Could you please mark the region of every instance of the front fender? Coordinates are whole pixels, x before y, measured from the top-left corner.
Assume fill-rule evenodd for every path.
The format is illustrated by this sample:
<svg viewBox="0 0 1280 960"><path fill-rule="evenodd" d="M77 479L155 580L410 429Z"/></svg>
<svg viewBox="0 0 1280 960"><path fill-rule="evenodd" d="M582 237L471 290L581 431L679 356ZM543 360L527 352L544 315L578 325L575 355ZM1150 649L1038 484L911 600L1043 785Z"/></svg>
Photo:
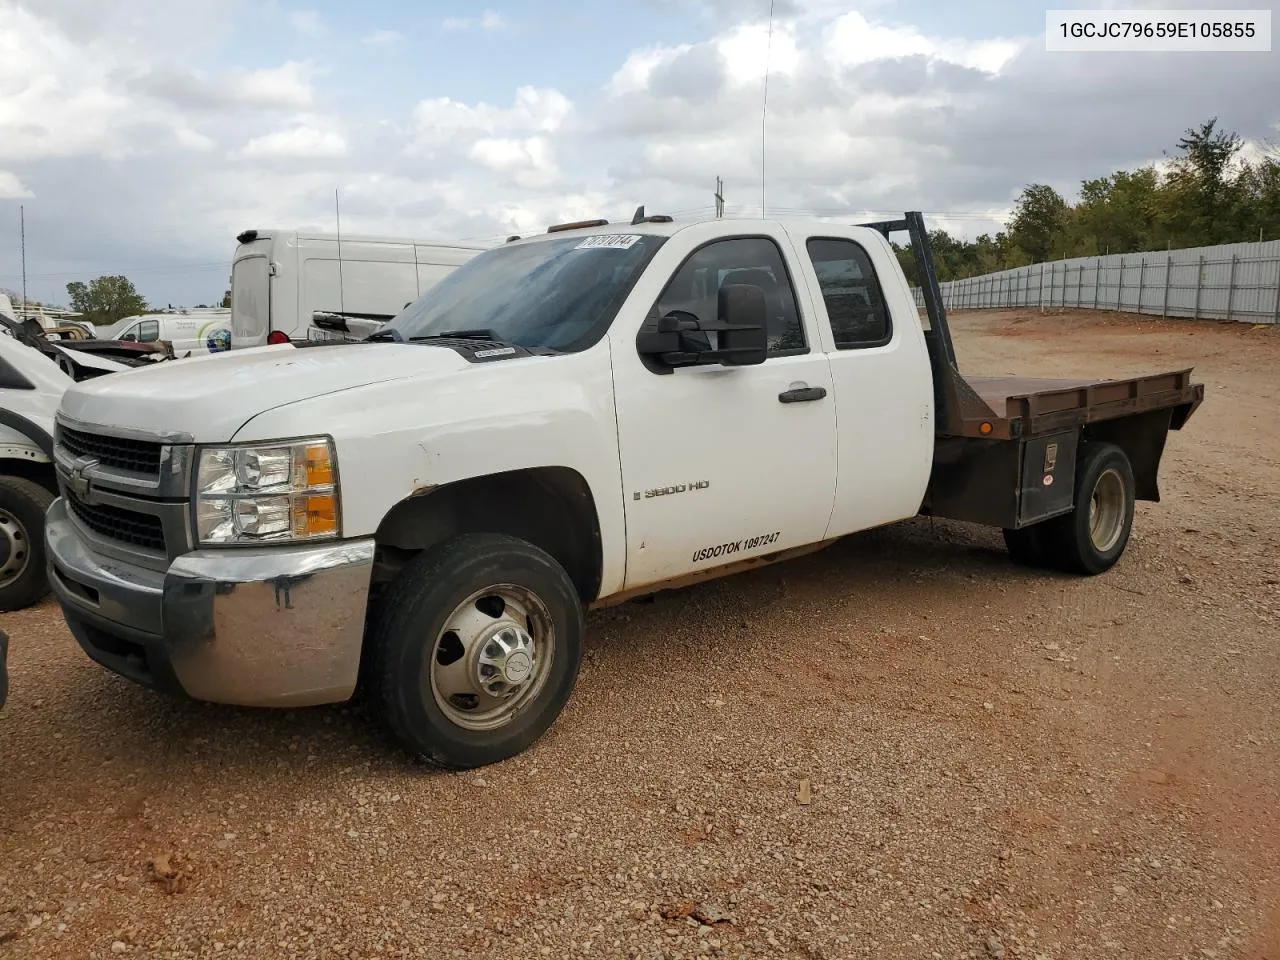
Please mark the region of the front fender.
<svg viewBox="0 0 1280 960"><path fill-rule="evenodd" d="M49 431L42 425L12 410L0 408L0 459L16 459L44 463L51 462L53 455L53 441Z"/></svg>
<svg viewBox="0 0 1280 960"><path fill-rule="evenodd" d="M362 386L282 406L253 417L235 434L236 443L325 434L335 439L342 496L342 524L344 537L372 536L388 512L407 497L462 480L536 467L567 467L585 479L597 506L602 542L602 592L610 592L622 583L625 566L625 538L611 369L606 340L581 353L475 364L431 379L405 379Z"/></svg>

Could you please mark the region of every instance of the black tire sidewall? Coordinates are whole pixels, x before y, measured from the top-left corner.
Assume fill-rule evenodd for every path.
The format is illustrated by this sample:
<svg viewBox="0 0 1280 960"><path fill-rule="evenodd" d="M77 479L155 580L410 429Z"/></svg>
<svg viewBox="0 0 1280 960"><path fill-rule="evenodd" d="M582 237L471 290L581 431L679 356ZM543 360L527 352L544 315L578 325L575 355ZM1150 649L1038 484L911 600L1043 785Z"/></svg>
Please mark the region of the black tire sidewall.
<svg viewBox="0 0 1280 960"><path fill-rule="evenodd" d="M1101 573L1114 565L1126 548L1131 532L1135 509L1135 479L1130 461L1121 448L1108 442L1087 445L1079 467L1075 508L1068 518L1070 525L1070 542L1067 560L1072 568L1087 574ZM1096 485L1104 472L1113 468L1120 474L1125 488L1125 516L1120 536L1108 551L1098 551L1091 539L1089 507Z"/></svg>
<svg viewBox="0 0 1280 960"><path fill-rule="evenodd" d="M10 514L22 528L28 544L27 566L17 579L0 589L0 612L11 612L28 607L44 597L49 591L47 579L44 534L45 513L55 497L44 488L32 481L11 477L0 477L0 508Z"/></svg>
<svg viewBox="0 0 1280 960"><path fill-rule="evenodd" d="M571 580L552 557L527 542L501 535L475 534L458 537L428 550L406 566L384 603L374 634L376 683L382 710L393 732L407 749L428 761L450 768L470 768L498 762L524 750L540 737L557 718L572 692L581 662L584 628L583 607ZM512 582L534 592L547 608L555 627L555 649L548 678L541 692L514 721L495 731L471 731L456 725L440 710L430 690L429 659L446 618L468 596L483 587Z"/></svg>

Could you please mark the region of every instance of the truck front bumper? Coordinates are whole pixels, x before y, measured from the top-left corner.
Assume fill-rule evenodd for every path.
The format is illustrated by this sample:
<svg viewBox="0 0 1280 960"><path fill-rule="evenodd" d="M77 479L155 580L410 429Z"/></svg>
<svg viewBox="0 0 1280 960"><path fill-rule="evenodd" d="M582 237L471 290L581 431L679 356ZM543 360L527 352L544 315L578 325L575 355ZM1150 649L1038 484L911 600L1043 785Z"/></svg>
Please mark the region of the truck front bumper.
<svg viewBox="0 0 1280 960"><path fill-rule="evenodd" d="M164 573L148 570L95 553L68 516L64 500L57 499L46 517L48 580L73 635L91 659L128 679L204 701L250 706L294 707L344 701L353 694L358 676L374 550L373 539L350 540L316 546L196 551L175 559Z"/></svg>

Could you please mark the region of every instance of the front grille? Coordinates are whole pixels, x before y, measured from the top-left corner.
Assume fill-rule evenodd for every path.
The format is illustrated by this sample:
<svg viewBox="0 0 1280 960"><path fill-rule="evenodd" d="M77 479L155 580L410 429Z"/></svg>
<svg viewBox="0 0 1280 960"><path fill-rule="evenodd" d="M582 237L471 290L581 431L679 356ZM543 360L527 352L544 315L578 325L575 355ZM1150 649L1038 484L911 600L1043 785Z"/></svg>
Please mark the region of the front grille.
<svg viewBox="0 0 1280 960"><path fill-rule="evenodd" d="M110 506L86 504L65 490L65 498L72 512L85 526L100 536L164 553L166 546L162 522L159 517Z"/></svg>
<svg viewBox="0 0 1280 960"><path fill-rule="evenodd" d="M73 457L91 457L96 459L104 466L157 476L160 472L161 444L157 442L121 438L89 433L63 427L59 431L59 441Z"/></svg>

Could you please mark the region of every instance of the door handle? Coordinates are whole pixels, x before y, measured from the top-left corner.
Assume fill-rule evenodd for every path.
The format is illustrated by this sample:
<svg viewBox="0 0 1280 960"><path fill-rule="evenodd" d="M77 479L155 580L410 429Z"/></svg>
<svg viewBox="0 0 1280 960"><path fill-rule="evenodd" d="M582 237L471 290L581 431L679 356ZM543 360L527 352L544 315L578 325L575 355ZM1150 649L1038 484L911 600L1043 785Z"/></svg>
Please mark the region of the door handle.
<svg viewBox="0 0 1280 960"><path fill-rule="evenodd" d="M779 394L778 398L781 403L791 403L816 401L824 398L827 392L824 387L811 387L803 384L799 384Z"/></svg>

